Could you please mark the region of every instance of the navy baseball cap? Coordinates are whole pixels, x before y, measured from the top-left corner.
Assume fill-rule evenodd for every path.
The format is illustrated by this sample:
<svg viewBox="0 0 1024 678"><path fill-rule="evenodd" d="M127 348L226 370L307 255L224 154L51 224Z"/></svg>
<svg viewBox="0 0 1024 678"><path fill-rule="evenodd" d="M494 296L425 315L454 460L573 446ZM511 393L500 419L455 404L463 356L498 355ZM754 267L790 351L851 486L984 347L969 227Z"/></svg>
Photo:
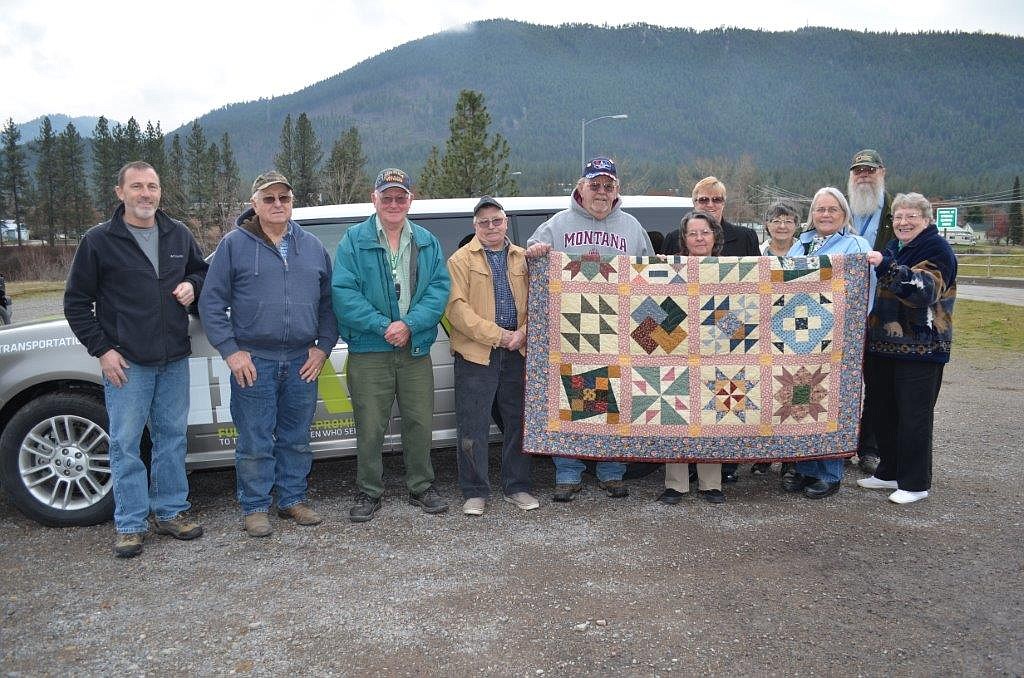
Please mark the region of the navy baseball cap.
<svg viewBox="0 0 1024 678"><path fill-rule="evenodd" d="M411 183L407 174L402 170L395 168L388 168L381 171L377 176L374 188L375 192L379 192L392 187L398 187L404 189L406 192L411 193Z"/></svg>
<svg viewBox="0 0 1024 678"><path fill-rule="evenodd" d="M584 172L583 178L590 179L600 175L606 175L617 179L615 164L610 158L598 156L587 163Z"/></svg>

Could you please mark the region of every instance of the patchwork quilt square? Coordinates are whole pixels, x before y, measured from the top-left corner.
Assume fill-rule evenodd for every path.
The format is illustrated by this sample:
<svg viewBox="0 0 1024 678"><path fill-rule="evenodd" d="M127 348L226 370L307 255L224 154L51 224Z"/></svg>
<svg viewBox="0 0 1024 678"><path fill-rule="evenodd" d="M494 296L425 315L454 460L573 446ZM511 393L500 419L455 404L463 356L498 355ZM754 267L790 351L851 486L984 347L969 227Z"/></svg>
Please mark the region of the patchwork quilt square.
<svg viewBox="0 0 1024 678"><path fill-rule="evenodd" d="M869 276L866 255L834 255L818 257L674 257L667 260L623 256L569 255L554 252L530 262L530 275L524 449L527 453L622 461L787 461L851 456L856 450L861 398L861 374Z"/></svg>

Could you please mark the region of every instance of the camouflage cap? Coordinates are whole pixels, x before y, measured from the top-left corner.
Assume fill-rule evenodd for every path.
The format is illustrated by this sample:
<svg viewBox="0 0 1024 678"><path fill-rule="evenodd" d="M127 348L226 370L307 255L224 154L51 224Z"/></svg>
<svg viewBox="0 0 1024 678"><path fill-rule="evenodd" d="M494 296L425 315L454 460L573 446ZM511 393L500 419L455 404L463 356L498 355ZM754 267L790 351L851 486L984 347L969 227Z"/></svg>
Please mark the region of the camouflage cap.
<svg viewBox="0 0 1024 678"><path fill-rule="evenodd" d="M252 189L253 194L270 186L278 183L286 185L291 190L292 186L285 176L279 172L275 171L267 171L259 175L253 182Z"/></svg>
<svg viewBox="0 0 1024 678"><path fill-rule="evenodd" d="M850 170L857 166L865 166L877 168L885 166L880 155L875 149L864 149L855 154L851 162Z"/></svg>

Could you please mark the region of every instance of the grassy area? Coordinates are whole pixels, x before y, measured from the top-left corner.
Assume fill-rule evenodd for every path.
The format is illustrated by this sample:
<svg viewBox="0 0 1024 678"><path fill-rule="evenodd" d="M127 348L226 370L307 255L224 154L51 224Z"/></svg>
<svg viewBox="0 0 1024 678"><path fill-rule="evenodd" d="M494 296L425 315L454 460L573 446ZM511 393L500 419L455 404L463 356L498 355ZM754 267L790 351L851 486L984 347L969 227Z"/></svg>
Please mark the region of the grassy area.
<svg viewBox="0 0 1024 678"><path fill-rule="evenodd" d="M957 299L954 309L954 326L953 359L964 358L977 367L996 367L1007 354L1013 354L1018 358L1024 354L1024 307L998 303Z"/></svg>
<svg viewBox="0 0 1024 678"><path fill-rule="evenodd" d="M38 281L6 282L7 292L10 297L22 299L31 298L37 296L50 295L54 293L63 292L65 287L65 281L62 280L58 281Z"/></svg>

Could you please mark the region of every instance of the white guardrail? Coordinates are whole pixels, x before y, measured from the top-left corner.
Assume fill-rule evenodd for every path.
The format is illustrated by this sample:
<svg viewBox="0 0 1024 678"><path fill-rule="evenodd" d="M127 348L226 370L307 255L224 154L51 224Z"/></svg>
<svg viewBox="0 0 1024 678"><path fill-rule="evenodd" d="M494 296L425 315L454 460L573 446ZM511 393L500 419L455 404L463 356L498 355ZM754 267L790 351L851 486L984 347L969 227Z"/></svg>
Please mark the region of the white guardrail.
<svg viewBox="0 0 1024 678"><path fill-rule="evenodd" d="M1020 260L1022 255L1018 254L972 253L956 253L959 266L970 266L975 270L979 267L983 267L985 273L975 273L969 274L977 277L993 277L1024 278L1024 264L1003 263L999 260L1010 258ZM1000 268L999 275L993 275L993 268Z"/></svg>

